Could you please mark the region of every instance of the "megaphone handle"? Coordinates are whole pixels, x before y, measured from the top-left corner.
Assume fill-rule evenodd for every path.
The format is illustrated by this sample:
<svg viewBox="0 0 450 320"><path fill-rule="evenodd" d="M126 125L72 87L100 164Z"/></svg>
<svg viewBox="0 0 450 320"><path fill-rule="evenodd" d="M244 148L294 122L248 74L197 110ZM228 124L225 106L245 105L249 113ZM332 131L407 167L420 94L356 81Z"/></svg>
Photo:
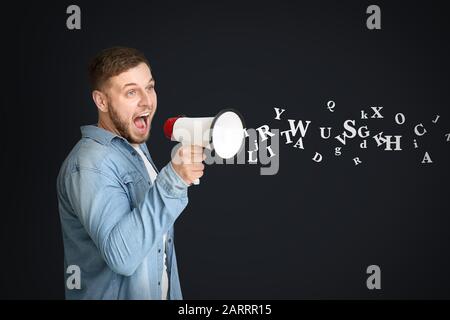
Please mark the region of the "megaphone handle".
<svg viewBox="0 0 450 320"><path fill-rule="evenodd" d="M200 179L195 179L197 180L194 180L192 184L195 185L199 185L200 183ZM183 146L190 145L190 143L181 141L180 142ZM210 144L209 146L208 144L207 148L211 148Z"/></svg>

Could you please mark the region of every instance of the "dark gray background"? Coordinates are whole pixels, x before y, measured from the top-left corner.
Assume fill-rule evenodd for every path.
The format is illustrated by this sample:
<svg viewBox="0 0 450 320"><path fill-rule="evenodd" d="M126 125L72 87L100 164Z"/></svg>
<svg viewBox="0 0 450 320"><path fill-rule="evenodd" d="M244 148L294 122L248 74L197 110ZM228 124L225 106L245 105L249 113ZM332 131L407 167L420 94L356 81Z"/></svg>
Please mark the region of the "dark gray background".
<svg viewBox="0 0 450 320"><path fill-rule="evenodd" d="M444 134L450 131L450 113L448 109L449 71L448 12L443 4L405 1L376 1L382 11L382 31L369 31L365 26L369 1L273 1L268 3L240 1L187 1L180 3L161 1L41 1L31 4L17 4L14 9L4 11L2 48L4 69L11 71L2 92L4 141L2 156L4 195L2 210L0 292L1 298L64 298L63 251L57 207L55 184L60 164L80 137L79 125L95 123L97 114L88 89L86 67L90 58L103 48L118 45L135 47L143 51L150 60L157 83L158 108L148 146L160 169L170 160L171 143L162 135L162 124L167 117L175 115L212 116L225 106L239 109L249 128L267 124L274 128L288 129L286 118L312 120L302 151L283 144L280 149L280 170L276 176L259 176L259 166L207 166L201 185L189 189L190 204L176 223L176 243L183 294L188 299L250 298L261 299L341 298L450 298L450 261L448 184L450 143L446 143ZM371 106L382 106L385 119L366 121L372 135L379 132L403 135L402 152L384 152L369 141L367 150L359 150L360 139L351 142L339 158L332 156L337 142L319 139L319 126L330 126L340 131L345 119L354 119L361 125L360 111ZM366 267L372 264L380 265L382 273L382 291L369 291L366 287ZM74 3L82 9L82 30L72 32L66 28L66 7ZM413 149L413 126L423 122L429 133L419 140L420 149ZM284 121L274 121L274 106L285 107ZM408 121L402 126L395 125L394 117L397 112L404 112ZM435 162L429 166L420 164L426 150ZM334 114L324 108L328 100L337 101ZM319 165L311 160L317 150L325 159ZM357 155L364 163L356 168L351 160ZM441 116L437 125L430 123L437 113Z"/></svg>

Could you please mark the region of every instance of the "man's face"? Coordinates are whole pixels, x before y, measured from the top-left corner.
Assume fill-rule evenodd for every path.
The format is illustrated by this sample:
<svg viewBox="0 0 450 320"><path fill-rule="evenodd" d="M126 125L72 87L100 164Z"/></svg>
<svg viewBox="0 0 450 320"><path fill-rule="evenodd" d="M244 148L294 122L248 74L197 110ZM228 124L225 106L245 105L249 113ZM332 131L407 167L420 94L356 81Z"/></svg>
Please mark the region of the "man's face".
<svg viewBox="0 0 450 320"><path fill-rule="evenodd" d="M157 96L154 88L155 82L149 68L146 63L142 63L137 66L109 79L107 88L105 91L107 98L109 116L116 132L133 144L139 144L145 142L148 138L150 134L151 123L157 107Z"/></svg>

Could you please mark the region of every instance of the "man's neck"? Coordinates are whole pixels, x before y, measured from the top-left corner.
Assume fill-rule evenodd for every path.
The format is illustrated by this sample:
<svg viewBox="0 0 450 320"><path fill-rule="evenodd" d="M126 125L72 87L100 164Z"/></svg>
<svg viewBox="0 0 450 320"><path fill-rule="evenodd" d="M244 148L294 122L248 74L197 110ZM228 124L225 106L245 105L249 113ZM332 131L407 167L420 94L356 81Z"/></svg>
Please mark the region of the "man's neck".
<svg viewBox="0 0 450 320"><path fill-rule="evenodd" d="M104 121L101 117L98 121L98 127L111 132L120 136L120 134L115 128L112 124L107 121ZM130 143L134 148L138 148L140 144Z"/></svg>
<svg viewBox="0 0 450 320"><path fill-rule="evenodd" d="M115 134L120 136L120 134L112 124L110 121L106 121L100 117L98 121L98 127L111 132Z"/></svg>

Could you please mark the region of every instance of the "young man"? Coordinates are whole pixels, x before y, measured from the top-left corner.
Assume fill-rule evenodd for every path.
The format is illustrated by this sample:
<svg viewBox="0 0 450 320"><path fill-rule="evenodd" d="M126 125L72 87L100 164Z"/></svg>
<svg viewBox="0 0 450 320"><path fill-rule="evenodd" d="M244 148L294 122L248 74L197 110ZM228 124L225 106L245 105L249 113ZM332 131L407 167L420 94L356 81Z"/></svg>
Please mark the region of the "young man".
<svg viewBox="0 0 450 320"><path fill-rule="evenodd" d="M179 149L174 159L158 172L153 163L145 143L150 134L151 123L157 107L155 83L148 60L139 51L129 48L116 47L104 50L97 55L90 64L89 73L92 89L92 97L98 109L98 124L81 127L81 139L75 146L62 165L57 180L57 190L64 245L65 270L71 265L80 269L80 287L66 287L66 299L182 299L173 240L173 224L188 203L187 187L203 175L204 166L202 162L205 158L202 147L184 147Z"/></svg>

